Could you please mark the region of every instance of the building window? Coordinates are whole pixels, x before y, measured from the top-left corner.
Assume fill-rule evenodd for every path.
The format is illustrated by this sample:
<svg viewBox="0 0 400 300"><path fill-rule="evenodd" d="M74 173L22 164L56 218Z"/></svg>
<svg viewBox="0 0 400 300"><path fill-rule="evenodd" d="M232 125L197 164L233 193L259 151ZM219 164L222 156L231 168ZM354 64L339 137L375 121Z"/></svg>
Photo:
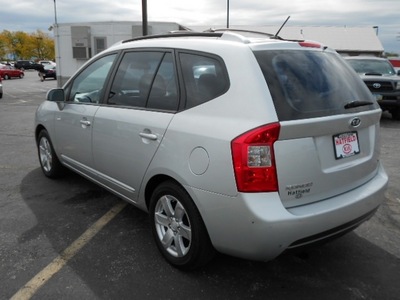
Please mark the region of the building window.
<svg viewBox="0 0 400 300"><path fill-rule="evenodd" d="M106 49L107 42L105 37L96 37L94 38L95 48L95 53L93 54L97 54Z"/></svg>

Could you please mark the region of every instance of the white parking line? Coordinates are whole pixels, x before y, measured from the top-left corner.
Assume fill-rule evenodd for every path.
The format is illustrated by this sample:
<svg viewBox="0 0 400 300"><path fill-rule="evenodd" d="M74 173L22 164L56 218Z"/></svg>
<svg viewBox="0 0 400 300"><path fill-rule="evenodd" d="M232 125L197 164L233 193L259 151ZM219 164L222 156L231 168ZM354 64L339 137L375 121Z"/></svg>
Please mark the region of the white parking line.
<svg viewBox="0 0 400 300"><path fill-rule="evenodd" d="M65 265L106 225L120 212L126 207L127 203L125 202L120 202L113 207L89 228L67 248L48 265L43 269L27 283L15 294L14 294L10 300L25 300L29 299L54 275Z"/></svg>

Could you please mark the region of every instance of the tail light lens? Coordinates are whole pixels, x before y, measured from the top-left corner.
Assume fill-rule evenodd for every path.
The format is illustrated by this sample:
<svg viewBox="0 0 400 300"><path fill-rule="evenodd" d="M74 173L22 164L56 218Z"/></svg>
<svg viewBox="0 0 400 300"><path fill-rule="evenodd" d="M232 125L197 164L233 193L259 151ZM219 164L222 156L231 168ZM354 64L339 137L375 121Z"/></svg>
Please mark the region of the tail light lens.
<svg viewBox="0 0 400 300"><path fill-rule="evenodd" d="M231 143L234 170L238 192L267 192L278 191L278 183L274 155L273 144L279 138L280 123L273 123L252 130L234 139Z"/></svg>

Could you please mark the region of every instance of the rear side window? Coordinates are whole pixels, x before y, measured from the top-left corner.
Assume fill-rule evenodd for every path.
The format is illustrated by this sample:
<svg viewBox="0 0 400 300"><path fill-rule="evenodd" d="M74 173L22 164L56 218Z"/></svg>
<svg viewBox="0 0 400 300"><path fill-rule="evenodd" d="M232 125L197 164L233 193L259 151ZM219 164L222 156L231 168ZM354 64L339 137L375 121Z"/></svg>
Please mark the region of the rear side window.
<svg viewBox="0 0 400 300"><path fill-rule="evenodd" d="M229 86L229 81L225 67L221 59L217 57L199 54L187 53L180 53L179 57L181 65L186 96L186 108L190 108L201 104L217 97L225 93Z"/></svg>
<svg viewBox="0 0 400 300"><path fill-rule="evenodd" d="M293 50L258 51L254 53L269 87L280 121L318 117L374 109L379 107L362 81L339 55L334 52ZM344 106L351 101L370 101L374 104L345 110Z"/></svg>
<svg viewBox="0 0 400 300"><path fill-rule="evenodd" d="M108 104L143 108L147 108L165 110L176 110L178 105L178 98L174 62L171 53L158 52L154 51L147 51L143 52L130 52L125 54L119 66L109 94Z"/></svg>

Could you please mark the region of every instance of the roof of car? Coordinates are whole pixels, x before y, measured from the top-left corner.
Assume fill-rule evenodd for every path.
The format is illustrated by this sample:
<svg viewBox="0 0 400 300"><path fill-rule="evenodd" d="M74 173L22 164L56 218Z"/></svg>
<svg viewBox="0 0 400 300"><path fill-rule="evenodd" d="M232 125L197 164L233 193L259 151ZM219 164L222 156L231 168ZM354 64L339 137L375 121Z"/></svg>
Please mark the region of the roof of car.
<svg viewBox="0 0 400 300"><path fill-rule="evenodd" d="M143 36L118 42L107 50L111 51L119 49L126 49L132 47L170 47L173 41L174 47L186 47L194 49L200 48L205 49L216 41L219 41L226 46L232 47L232 43L236 43L238 45L248 45L254 50L260 50L264 49L265 45L276 45L272 47L285 48L298 48L302 47L315 48L319 48L325 51L328 47L318 42L301 40L292 40L284 39L279 36L263 32L229 29L214 29L203 32L187 31L179 31L171 32L166 34ZM194 44L190 45L187 41L193 41Z"/></svg>
<svg viewBox="0 0 400 300"><path fill-rule="evenodd" d="M134 42L139 41L155 39L166 38L217 38L223 40L235 41L246 44L250 43L259 42L274 41L278 40L283 41L293 41L300 42L305 40L287 40L283 39L277 35L256 31L243 30L231 29L211 29L203 32L189 31L178 31L172 32L165 34L144 36L138 37L131 39L122 41L122 43Z"/></svg>

